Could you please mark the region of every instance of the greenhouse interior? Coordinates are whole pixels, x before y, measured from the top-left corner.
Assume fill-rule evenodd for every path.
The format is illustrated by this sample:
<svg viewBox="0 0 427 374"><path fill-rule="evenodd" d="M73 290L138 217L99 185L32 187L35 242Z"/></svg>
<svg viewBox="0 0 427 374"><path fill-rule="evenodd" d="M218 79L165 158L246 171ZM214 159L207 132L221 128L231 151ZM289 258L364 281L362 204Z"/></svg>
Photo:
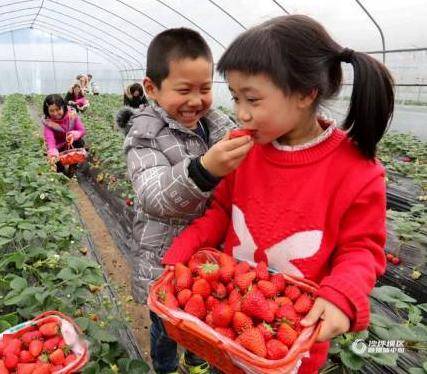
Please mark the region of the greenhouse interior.
<svg viewBox="0 0 427 374"><path fill-rule="evenodd" d="M198 0L0 0L0 374L238 373L427 373L427 5L423 0Z"/></svg>

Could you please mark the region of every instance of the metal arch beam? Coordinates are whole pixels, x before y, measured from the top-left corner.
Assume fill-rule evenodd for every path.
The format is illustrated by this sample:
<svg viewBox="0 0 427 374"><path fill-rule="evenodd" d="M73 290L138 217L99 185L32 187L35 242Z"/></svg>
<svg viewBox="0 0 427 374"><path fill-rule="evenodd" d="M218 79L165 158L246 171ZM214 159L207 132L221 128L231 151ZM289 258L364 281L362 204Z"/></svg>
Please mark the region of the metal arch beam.
<svg viewBox="0 0 427 374"><path fill-rule="evenodd" d="M39 17L40 12L43 7L44 1L46 0L42 0L38 11L33 20L31 26L32 27L37 19L38 15Z"/></svg>
<svg viewBox="0 0 427 374"><path fill-rule="evenodd" d="M116 1L138 13L146 17L157 24L166 29L168 27L164 25L155 19L150 16L146 13L128 4L127 4L120 0L116 0ZM154 36L153 34L152 36Z"/></svg>
<svg viewBox="0 0 427 374"><path fill-rule="evenodd" d="M207 35L218 44L225 50L226 46L223 44L208 32L196 23L186 16L172 7L167 4L166 4L161 0L154 0L166 7L173 12L177 14L181 17L185 19L197 28ZM125 5L121 0L115 0Z"/></svg>
<svg viewBox="0 0 427 374"><path fill-rule="evenodd" d="M99 18L92 15L91 14L91 19L94 19L104 24L125 35L131 39L134 41L132 42L138 43L148 48L147 44L137 39L132 35L131 35L115 26L112 25ZM53 3L57 5L74 11L82 14L87 15L87 14L76 8L72 7L68 5L62 4L60 2L52 0L48 0L49 3Z"/></svg>
<svg viewBox="0 0 427 374"><path fill-rule="evenodd" d="M285 9L277 0L272 0L274 3L288 15L290 15L290 12Z"/></svg>
<svg viewBox="0 0 427 374"><path fill-rule="evenodd" d="M386 51L385 42L385 38L381 28L374 18L365 7L361 4L360 0L355 0L356 2L368 16L374 24L378 30L380 34L382 45L383 49L382 50L383 62L385 65L385 49Z"/></svg>
<svg viewBox="0 0 427 374"><path fill-rule="evenodd" d="M26 17L31 17L28 19L33 19L34 14L31 14L27 15L18 15L20 16L11 17L4 19L0 19L0 22L11 21L11 20L15 20L19 18Z"/></svg>
<svg viewBox="0 0 427 374"><path fill-rule="evenodd" d="M124 42L113 35L95 26L91 25L87 22L80 20L79 19L63 13L49 8L45 8L43 9L59 15L70 18L100 32L101 34L105 34L118 41L119 43L127 45L129 48L134 49L134 47L128 43ZM101 38L97 35L87 32L91 35L99 39L103 40L108 44L115 47L120 50L128 56L134 59L138 64L139 62L137 58L114 45L113 45L103 38ZM59 21L52 17L47 16L43 14L40 14L39 17L47 18L56 21L60 22L73 28L73 26L63 21ZM144 53L136 52L139 54L145 57Z"/></svg>
<svg viewBox="0 0 427 374"><path fill-rule="evenodd" d="M225 14L234 21L245 30L247 30L247 28L239 21L222 7L216 3L212 0L209 0L210 4L211 3L218 8Z"/></svg>
<svg viewBox="0 0 427 374"><path fill-rule="evenodd" d="M9 3L0 5L0 8L7 7L13 5L15 5L23 3L33 2L36 0L22 0L20 1L16 1ZM38 8L39 8L39 6L35 7Z"/></svg>
<svg viewBox="0 0 427 374"><path fill-rule="evenodd" d="M37 7L33 7L23 8L16 10L9 11L5 12L1 12L0 15L1 16L6 15L4 14L15 13L21 11L27 10L38 9L39 9L38 5ZM37 13L33 13L35 14L31 14L31 16L33 16Z"/></svg>

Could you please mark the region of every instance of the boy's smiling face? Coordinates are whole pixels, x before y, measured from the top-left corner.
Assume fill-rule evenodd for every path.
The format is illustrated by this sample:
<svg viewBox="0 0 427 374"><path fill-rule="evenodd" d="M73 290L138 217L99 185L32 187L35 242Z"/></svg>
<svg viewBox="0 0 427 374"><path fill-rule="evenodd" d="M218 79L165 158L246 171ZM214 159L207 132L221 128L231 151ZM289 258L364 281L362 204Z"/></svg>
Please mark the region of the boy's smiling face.
<svg viewBox="0 0 427 374"><path fill-rule="evenodd" d="M191 129L195 129L200 118L206 114L212 104L212 81L213 69L212 62L203 57L199 57L195 59L188 58L178 59L172 59L169 63L169 75L162 81L160 89L147 76L144 80L144 87L148 96L154 100L174 119L187 128Z"/></svg>

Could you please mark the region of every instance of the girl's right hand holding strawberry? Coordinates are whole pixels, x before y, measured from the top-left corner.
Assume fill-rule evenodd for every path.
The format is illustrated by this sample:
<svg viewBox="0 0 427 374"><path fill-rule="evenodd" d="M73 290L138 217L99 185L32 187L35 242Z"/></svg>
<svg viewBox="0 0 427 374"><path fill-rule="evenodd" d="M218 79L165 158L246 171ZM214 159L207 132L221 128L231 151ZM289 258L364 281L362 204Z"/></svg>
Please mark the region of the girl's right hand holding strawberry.
<svg viewBox="0 0 427 374"><path fill-rule="evenodd" d="M230 173L238 167L254 144L251 136L247 135L230 139L230 133L227 133L224 138L209 149L200 159L201 164L211 175L218 177L222 177Z"/></svg>

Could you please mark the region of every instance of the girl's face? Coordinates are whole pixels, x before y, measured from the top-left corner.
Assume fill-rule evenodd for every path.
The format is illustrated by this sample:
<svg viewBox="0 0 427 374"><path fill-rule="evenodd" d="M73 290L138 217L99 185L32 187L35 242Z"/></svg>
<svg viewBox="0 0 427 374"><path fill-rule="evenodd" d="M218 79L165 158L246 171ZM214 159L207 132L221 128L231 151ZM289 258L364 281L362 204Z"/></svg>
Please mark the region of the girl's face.
<svg viewBox="0 0 427 374"><path fill-rule="evenodd" d="M49 117L53 119L59 120L64 116L64 112L63 108L56 105L57 104L51 104L53 105L49 105L48 108Z"/></svg>
<svg viewBox="0 0 427 374"><path fill-rule="evenodd" d="M80 87L77 86L73 88L73 92L75 96L76 95L80 94L81 90Z"/></svg>
<svg viewBox="0 0 427 374"><path fill-rule="evenodd" d="M140 94L139 90L136 90L135 92L134 90L133 97L139 97L140 95Z"/></svg>
<svg viewBox="0 0 427 374"><path fill-rule="evenodd" d="M267 75L263 74L252 75L233 70L226 73L230 91L233 97L235 114L242 128L253 130L255 143L267 144L277 139L280 143L290 145L301 144L309 140L314 127L318 126L311 107L316 95L302 95L298 93L285 95L281 89L275 85Z"/></svg>

